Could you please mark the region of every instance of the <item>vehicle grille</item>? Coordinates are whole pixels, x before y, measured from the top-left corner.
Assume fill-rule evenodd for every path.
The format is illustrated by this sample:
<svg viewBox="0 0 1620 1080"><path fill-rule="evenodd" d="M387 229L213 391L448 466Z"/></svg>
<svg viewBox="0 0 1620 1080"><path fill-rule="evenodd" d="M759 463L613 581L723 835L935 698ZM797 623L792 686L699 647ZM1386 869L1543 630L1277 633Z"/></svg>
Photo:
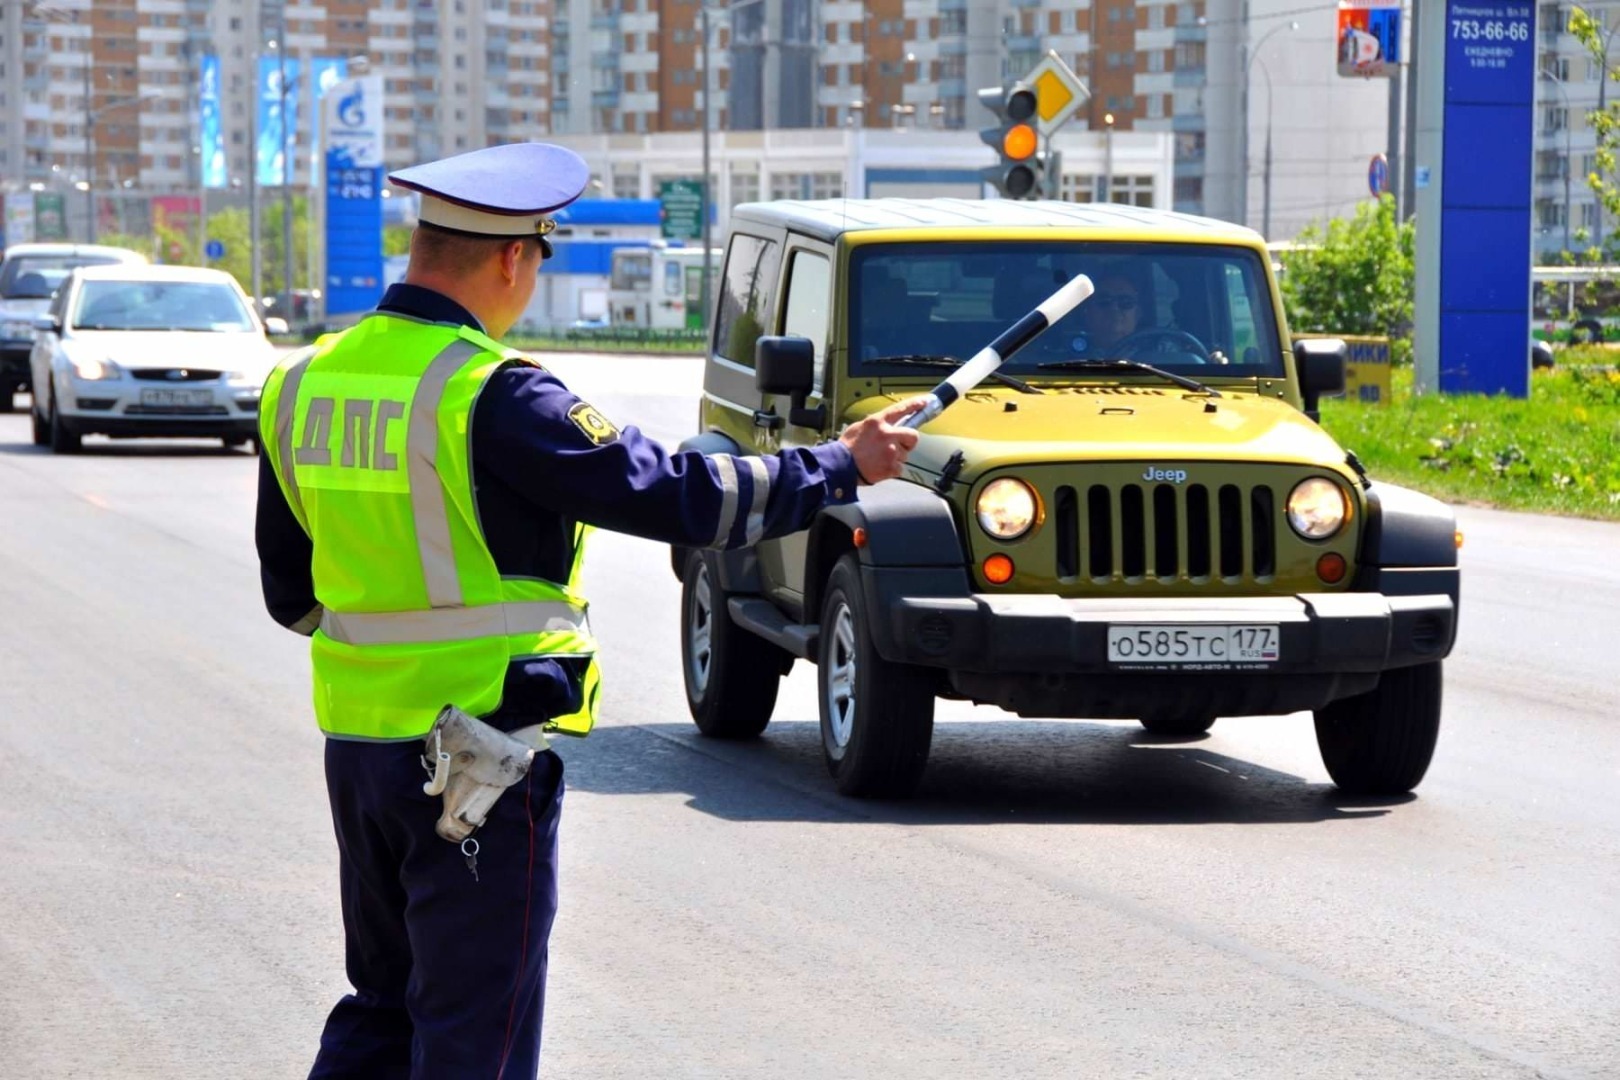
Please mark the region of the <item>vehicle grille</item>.
<svg viewBox="0 0 1620 1080"><path fill-rule="evenodd" d="M136 379L146 381L175 382L198 382L218 380L223 373L219 370L183 368L175 369L131 369L130 374Z"/></svg>
<svg viewBox="0 0 1620 1080"><path fill-rule="evenodd" d="M129 416L226 416L230 410L221 405L197 406L184 406L180 405L164 406L129 405L122 411Z"/></svg>
<svg viewBox="0 0 1620 1080"><path fill-rule="evenodd" d="M1063 581L1135 582L1149 579L1268 583L1276 572L1277 500L1270 486L1141 484L1057 486L1052 502L1056 541L1057 576Z"/></svg>

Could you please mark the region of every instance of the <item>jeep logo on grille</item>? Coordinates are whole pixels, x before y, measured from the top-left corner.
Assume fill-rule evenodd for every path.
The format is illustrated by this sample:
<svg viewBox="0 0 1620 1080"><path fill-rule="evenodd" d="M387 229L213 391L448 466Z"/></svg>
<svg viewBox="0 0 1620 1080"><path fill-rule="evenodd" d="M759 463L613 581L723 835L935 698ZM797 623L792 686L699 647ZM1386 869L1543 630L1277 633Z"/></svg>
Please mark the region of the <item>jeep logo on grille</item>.
<svg viewBox="0 0 1620 1080"><path fill-rule="evenodd" d="M1157 469L1149 466L1142 475L1143 480L1149 482L1167 482L1180 485L1187 480L1188 475L1185 470L1173 469Z"/></svg>

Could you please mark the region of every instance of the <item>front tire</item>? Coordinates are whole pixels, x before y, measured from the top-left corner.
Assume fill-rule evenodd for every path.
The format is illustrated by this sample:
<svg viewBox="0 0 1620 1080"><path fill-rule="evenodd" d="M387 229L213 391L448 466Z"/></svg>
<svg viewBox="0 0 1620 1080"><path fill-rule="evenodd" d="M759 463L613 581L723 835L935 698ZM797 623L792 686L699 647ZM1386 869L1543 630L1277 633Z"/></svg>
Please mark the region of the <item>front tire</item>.
<svg viewBox="0 0 1620 1080"><path fill-rule="evenodd" d="M49 405L48 444L54 454L76 454L82 449L82 437L69 430L59 412L52 393Z"/></svg>
<svg viewBox="0 0 1620 1080"><path fill-rule="evenodd" d="M20 384L10 382L0 383L0 413L11 413L14 409L14 397L20 390Z"/></svg>
<svg viewBox="0 0 1620 1080"><path fill-rule="evenodd" d="M903 798L912 794L924 773L931 745L935 695L929 669L890 662L873 648L856 557L847 554L838 561L828 581L821 617L818 651L818 683L824 758L839 791L845 795L873 798Z"/></svg>
<svg viewBox="0 0 1620 1080"><path fill-rule="evenodd" d="M1329 704L1315 712L1315 727L1322 760L1337 787L1351 794L1391 795L1408 793L1421 782L1430 764L1439 733L1442 698L1442 665L1438 662L1384 671L1375 690Z"/></svg>
<svg viewBox="0 0 1620 1080"><path fill-rule="evenodd" d="M30 415L33 445L43 447L48 446L50 442L50 428L48 422L40 413L36 403L30 410Z"/></svg>
<svg viewBox="0 0 1620 1080"><path fill-rule="evenodd" d="M787 656L779 648L736 625L729 616L726 593L702 551L692 551L686 561L682 594L682 661L687 700L693 720L703 736L725 739L746 739L760 736L771 718Z"/></svg>

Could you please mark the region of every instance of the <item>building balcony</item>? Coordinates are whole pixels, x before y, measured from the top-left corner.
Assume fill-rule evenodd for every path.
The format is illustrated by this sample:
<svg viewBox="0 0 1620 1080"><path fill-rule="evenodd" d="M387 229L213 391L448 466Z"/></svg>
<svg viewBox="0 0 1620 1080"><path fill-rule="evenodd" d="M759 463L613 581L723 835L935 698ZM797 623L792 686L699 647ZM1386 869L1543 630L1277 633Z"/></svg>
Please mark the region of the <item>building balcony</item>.
<svg viewBox="0 0 1620 1080"><path fill-rule="evenodd" d="M1204 85L1207 79L1207 70L1201 66L1194 68L1177 68L1173 73L1173 85L1180 87L1188 87Z"/></svg>
<svg viewBox="0 0 1620 1080"><path fill-rule="evenodd" d="M1207 130L1206 117L1201 113L1193 113L1189 114L1177 114L1172 119L1171 128L1172 132L1183 133L1202 132Z"/></svg>
<svg viewBox="0 0 1620 1080"><path fill-rule="evenodd" d="M1207 27L1201 26L1194 22L1178 23L1174 28L1174 42L1182 43L1204 42L1208 40L1208 32Z"/></svg>
<svg viewBox="0 0 1620 1080"><path fill-rule="evenodd" d="M1194 158L1186 160L1175 160L1173 167L1173 174L1176 179L1195 177L1201 177L1205 175L1205 157L1201 154Z"/></svg>
<svg viewBox="0 0 1620 1080"><path fill-rule="evenodd" d="M596 107L617 107L620 99L620 92L617 88L607 90L597 90L592 92L592 105Z"/></svg>
<svg viewBox="0 0 1620 1080"><path fill-rule="evenodd" d="M1038 34L1019 34L1007 36L1003 39L1008 53L1019 53L1040 52L1042 48L1042 37Z"/></svg>

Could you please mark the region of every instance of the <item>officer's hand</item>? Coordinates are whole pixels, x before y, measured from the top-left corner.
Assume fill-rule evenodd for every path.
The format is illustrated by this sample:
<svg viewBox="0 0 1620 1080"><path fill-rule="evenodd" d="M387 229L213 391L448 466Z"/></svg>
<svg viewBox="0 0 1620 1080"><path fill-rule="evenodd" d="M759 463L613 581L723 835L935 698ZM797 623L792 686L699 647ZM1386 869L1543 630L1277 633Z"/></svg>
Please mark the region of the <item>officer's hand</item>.
<svg viewBox="0 0 1620 1080"><path fill-rule="evenodd" d="M848 426L839 438L851 451L861 482L868 485L899 476L910 451L916 446L919 436L916 430L898 426L899 421L924 407L928 399L926 395L898 402L880 412Z"/></svg>

